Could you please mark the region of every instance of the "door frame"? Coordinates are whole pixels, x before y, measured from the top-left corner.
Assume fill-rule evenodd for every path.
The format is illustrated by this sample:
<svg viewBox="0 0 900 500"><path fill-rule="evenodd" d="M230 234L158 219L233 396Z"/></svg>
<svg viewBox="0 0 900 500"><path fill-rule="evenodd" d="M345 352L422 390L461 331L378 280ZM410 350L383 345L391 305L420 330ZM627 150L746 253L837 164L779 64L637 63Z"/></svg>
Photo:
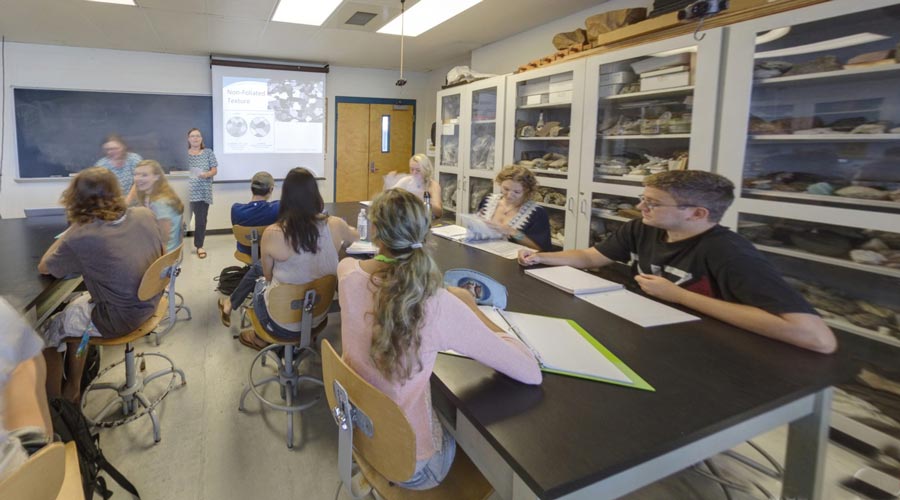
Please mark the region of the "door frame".
<svg viewBox="0 0 900 500"><path fill-rule="evenodd" d="M336 96L334 100L334 153L332 177L333 178L332 189L332 199L336 199L337 173L338 129L338 122L340 118L338 111L338 105L341 103L364 104L388 104L412 106L413 115L412 146L411 156L415 154L416 128L417 121L416 116L416 99L379 98L363 97Z"/></svg>

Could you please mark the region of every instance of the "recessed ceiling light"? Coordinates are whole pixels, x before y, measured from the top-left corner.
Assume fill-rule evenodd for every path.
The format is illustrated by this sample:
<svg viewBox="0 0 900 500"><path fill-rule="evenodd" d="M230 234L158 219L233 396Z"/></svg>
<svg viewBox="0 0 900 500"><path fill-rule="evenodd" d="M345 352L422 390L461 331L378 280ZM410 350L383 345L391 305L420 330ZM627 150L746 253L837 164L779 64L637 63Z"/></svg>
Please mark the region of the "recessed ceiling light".
<svg viewBox="0 0 900 500"><path fill-rule="evenodd" d="M133 0L87 0L89 1L101 3L107 3L125 5L132 6L136 6L135 1Z"/></svg>
<svg viewBox="0 0 900 500"><path fill-rule="evenodd" d="M403 35L415 37L425 32L481 2L482 0L421 0L406 11L403 16L398 16L376 32L380 33L401 35L401 18L406 17L403 21Z"/></svg>
<svg viewBox="0 0 900 500"><path fill-rule="evenodd" d="M272 19L272 21L299 24L321 26L342 2L342 0L316 0L311 2L308 0L280 0Z"/></svg>
<svg viewBox="0 0 900 500"><path fill-rule="evenodd" d="M826 51L832 51L837 49L859 45L883 40L889 38L886 36L869 32L865 32L814 43L756 53L753 58L758 59L776 57L781 57Z"/></svg>

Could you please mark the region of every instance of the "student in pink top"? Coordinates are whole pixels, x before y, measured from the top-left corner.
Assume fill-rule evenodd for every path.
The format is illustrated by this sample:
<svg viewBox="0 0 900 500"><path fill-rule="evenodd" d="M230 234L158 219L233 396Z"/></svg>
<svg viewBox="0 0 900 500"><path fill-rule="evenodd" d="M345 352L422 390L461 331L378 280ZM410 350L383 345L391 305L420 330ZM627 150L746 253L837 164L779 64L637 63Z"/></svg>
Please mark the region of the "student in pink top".
<svg viewBox="0 0 900 500"><path fill-rule="evenodd" d="M443 289L441 273L424 245L429 229L425 206L416 196L402 189L390 189L377 196L370 207L374 243L380 253L372 260L343 259L338 266L339 292L341 312L343 359L365 379L401 406L416 436L417 463L413 477L400 486L412 489L427 489L436 486L448 473L455 454L455 440L442 427L432 409L429 379L439 351L451 349L471 357L523 383L540 384L542 377L537 362L527 348L519 340L503 331L478 310L471 293L459 288Z"/></svg>

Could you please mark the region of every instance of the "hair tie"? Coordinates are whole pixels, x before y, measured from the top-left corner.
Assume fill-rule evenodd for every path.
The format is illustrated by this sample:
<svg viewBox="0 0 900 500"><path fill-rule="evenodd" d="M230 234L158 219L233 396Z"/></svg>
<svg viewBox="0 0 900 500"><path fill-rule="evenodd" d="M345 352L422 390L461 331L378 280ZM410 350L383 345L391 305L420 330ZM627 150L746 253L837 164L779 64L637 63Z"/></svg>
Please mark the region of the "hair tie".
<svg viewBox="0 0 900 500"><path fill-rule="evenodd" d="M421 242L417 242L410 245L410 248L415 249L419 249L423 247L423 245Z"/></svg>

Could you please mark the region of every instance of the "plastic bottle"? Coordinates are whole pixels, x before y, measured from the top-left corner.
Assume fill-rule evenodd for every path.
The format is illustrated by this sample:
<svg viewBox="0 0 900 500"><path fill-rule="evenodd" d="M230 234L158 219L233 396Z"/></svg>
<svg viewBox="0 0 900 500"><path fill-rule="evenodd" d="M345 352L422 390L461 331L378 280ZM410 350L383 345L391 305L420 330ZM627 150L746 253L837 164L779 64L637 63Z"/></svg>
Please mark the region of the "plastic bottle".
<svg viewBox="0 0 900 500"><path fill-rule="evenodd" d="M433 216L431 198L431 194L426 190L424 193L424 202L426 210L427 218L430 224L431 220L432 222Z"/></svg>
<svg viewBox="0 0 900 500"><path fill-rule="evenodd" d="M539 115L538 120L536 124L536 129L540 129L544 127L545 122L544 121L543 112L540 112Z"/></svg>
<svg viewBox="0 0 900 500"><path fill-rule="evenodd" d="M357 230L359 234L361 240L367 240L368 234L368 222L366 210L365 208L362 208L359 213L357 220Z"/></svg>

